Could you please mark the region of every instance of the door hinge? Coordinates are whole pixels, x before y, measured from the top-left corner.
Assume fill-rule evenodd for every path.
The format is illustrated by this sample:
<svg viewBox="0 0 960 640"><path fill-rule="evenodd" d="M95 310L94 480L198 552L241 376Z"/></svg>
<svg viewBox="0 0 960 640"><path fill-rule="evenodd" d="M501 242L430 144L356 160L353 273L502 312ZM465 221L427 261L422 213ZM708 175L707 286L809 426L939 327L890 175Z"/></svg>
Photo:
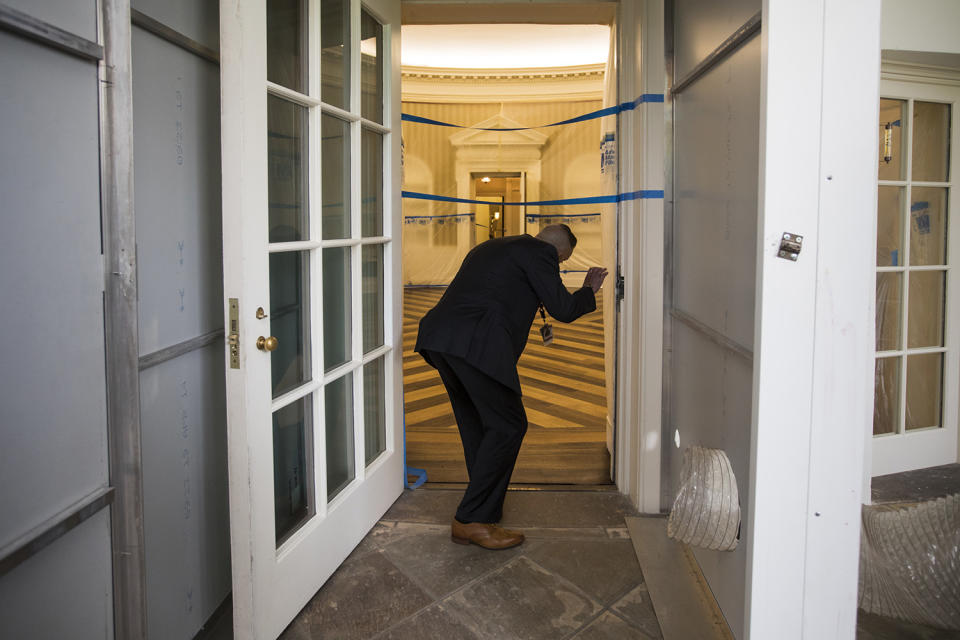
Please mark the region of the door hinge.
<svg viewBox="0 0 960 640"><path fill-rule="evenodd" d="M778 252L778 257L796 262L802 247L803 237L799 235L786 232L782 234L780 246Z"/></svg>

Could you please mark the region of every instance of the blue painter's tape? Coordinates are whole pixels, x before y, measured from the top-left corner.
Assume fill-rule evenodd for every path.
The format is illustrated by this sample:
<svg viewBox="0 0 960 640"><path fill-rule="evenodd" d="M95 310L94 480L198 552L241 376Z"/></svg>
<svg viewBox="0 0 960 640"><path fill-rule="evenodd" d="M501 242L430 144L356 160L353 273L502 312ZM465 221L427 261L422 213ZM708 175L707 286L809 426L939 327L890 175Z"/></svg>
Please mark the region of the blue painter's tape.
<svg viewBox="0 0 960 640"><path fill-rule="evenodd" d="M409 489L416 489L423 485L427 480L427 472L423 469L421 469L405 466L406 477L406 487ZM414 475L418 478L412 483L409 482L409 475Z"/></svg>
<svg viewBox="0 0 960 640"><path fill-rule="evenodd" d="M424 484L427 480L427 474L426 470L417 468L409 467L406 461L406 433L405 416L404 414L403 425L403 443L404 477L404 484L407 489L415 489ZM418 477L412 484L409 479L411 475Z"/></svg>
<svg viewBox="0 0 960 640"><path fill-rule="evenodd" d="M505 206L551 206L589 204L612 204L640 199L662 199L664 195L664 190L641 190L637 191L605 196L599 196L540 201L510 202L497 203ZM402 191L403 198L455 203L490 205L489 202L408 191Z"/></svg>
<svg viewBox="0 0 960 640"><path fill-rule="evenodd" d="M473 217L472 216L476 215L473 213L464 213L460 214L454 214L432 215L421 215L405 216L404 219L409 220L430 219L443 218Z"/></svg>
<svg viewBox="0 0 960 640"><path fill-rule="evenodd" d="M645 103L664 103L664 94L643 94L631 101L627 101L614 106L608 107L572 118L557 122L531 127L499 128L473 127L458 125L411 114L401 113L401 120L404 121L453 128L508 132L552 127L582 122L613 115L623 112L633 110Z"/></svg>
<svg viewBox="0 0 960 640"><path fill-rule="evenodd" d="M564 217L579 218L596 217L602 215L599 213L588 213L586 214L577 214L564 216L559 214L527 214L527 219L538 219L545 218Z"/></svg>

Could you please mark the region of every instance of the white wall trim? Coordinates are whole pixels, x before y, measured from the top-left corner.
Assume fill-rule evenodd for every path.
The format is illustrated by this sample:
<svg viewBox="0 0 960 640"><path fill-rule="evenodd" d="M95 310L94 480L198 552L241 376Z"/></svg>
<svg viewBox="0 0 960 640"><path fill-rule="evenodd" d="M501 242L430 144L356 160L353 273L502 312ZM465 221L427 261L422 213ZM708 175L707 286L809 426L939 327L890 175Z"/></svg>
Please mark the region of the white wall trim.
<svg viewBox="0 0 960 640"><path fill-rule="evenodd" d="M765 0L763 4L757 298L749 511L744 520L747 541L746 638L842 639L855 636L862 480L866 432L872 424L873 351L877 117L880 50L880 4L869 0L821 0L811 3ZM803 250L797 263L776 257L782 232L804 235Z"/></svg>
<svg viewBox="0 0 960 640"><path fill-rule="evenodd" d="M618 362L616 458L616 484L641 512L660 513L660 487L662 383L664 242L664 210L662 198L622 202L620 210L621 269L625 279L625 294L622 302ZM621 3L617 26L618 48L619 101L629 100L645 93L663 93L665 83L662 2L650 1L642 3ZM662 103L646 103L640 109L621 114L618 131L620 192L664 188L664 124Z"/></svg>

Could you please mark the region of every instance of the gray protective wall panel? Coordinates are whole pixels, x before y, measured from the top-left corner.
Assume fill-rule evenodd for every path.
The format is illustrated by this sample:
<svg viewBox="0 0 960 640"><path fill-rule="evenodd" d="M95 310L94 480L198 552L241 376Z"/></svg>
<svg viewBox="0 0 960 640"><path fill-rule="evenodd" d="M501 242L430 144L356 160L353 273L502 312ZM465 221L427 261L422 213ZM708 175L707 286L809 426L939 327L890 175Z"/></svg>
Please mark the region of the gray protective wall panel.
<svg viewBox="0 0 960 640"><path fill-rule="evenodd" d="M0 577L0 637L12 639L40 639L107 640L113 638L112 581L110 558L110 527L108 510L104 509L4 576Z"/></svg>
<svg viewBox="0 0 960 640"><path fill-rule="evenodd" d="M139 278L140 356L223 328L219 91L219 67L134 26L133 53L135 188ZM231 591L230 572L225 387L223 342L219 341L140 372L147 591L148 637L181 640L192 638ZM212 7L216 31L216 3L177 3L135 7L196 39L207 15L197 7ZM173 12L179 19L171 21L164 11Z"/></svg>
<svg viewBox="0 0 960 640"><path fill-rule="evenodd" d="M140 349L141 355L223 328L221 211L219 141L219 68L140 29L133 28L133 42L135 186L139 275Z"/></svg>
<svg viewBox="0 0 960 640"><path fill-rule="evenodd" d="M748 504L749 461L752 391L752 365L743 358L723 349L698 332L679 322L673 322L673 380L675 392L672 410L674 428L680 432L680 449L674 446L672 432L668 441L672 459L670 470L670 488L674 496L679 488L682 451L691 444L720 449L727 453L737 480L742 514L746 513ZM742 637L746 566L746 538L741 538L737 550L725 552L694 549L695 555L731 628L738 637ZM750 532L742 528L742 536Z"/></svg>
<svg viewBox="0 0 960 640"><path fill-rule="evenodd" d="M754 329L758 180L759 108L760 38L756 36L674 99L675 129L674 306L752 350Z"/></svg>
<svg viewBox="0 0 960 640"><path fill-rule="evenodd" d="M192 39L214 50L219 50L219 0L132 0L131 7L137 10Z"/></svg>
<svg viewBox="0 0 960 640"><path fill-rule="evenodd" d="M224 360L223 345L219 342L141 372L141 419L143 434L144 505L149 638L191 639L231 590L225 413Z"/></svg>
<svg viewBox="0 0 960 640"><path fill-rule="evenodd" d="M59 28L65 30L94 42L97 42L97 0L2 0L6 5Z"/></svg>
<svg viewBox="0 0 960 640"><path fill-rule="evenodd" d="M753 348L757 250L757 206L759 151L760 38L758 34L674 98L674 147L673 306L747 348ZM672 321L671 426L680 431L681 448L670 446L666 467L675 493L682 464L682 450L690 444L723 449L730 459L738 481L743 512L748 510L750 433L752 402L752 364L746 359L727 350L681 322ZM735 636L743 638L747 536L751 533L744 528L738 549L732 552L695 551L696 558ZM677 32L677 50L698 51L705 33L716 33L716 42L703 47L710 50L740 26L754 11L735 2L723 4L715 26L707 21L717 10L705 7L703 15L689 16ZM743 20L727 18L743 9ZM673 431L664 434L672 443Z"/></svg>
<svg viewBox="0 0 960 640"><path fill-rule="evenodd" d="M107 483L107 472L102 261L100 243L98 105L97 65L0 31L0 75L5 81L0 97L0 193L4 227L0 237L0 291L5 309L0 316L0 332L4 337L0 403L0 544L9 541Z"/></svg>
<svg viewBox="0 0 960 640"><path fill-rule="evenodd" d="M690 71L749 19L761 9L761 0L727 0L720 2L713 0L675 0L675 68L674 77L679 80Z"/></svg>

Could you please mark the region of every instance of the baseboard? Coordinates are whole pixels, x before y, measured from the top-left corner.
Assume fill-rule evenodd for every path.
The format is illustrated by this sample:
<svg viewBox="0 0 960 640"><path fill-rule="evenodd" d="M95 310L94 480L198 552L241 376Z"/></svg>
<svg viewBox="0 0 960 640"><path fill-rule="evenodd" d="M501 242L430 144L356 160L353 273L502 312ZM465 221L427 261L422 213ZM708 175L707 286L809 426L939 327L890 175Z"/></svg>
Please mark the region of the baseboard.
<svg viewBox="0 0 960 640"><path fill-rule="evenodd" d="M225 636L220 633L220 627L226 617L226 625L229 630L232 626L230 620L232 612L232 591L225 598L208 619L194 637L193 640L217 640L225 637L232 638L232 629L230 635Z"/></svg>
<svg viewBox="0 0 960 640"><path fill-rule="evenodd" d="M733 635L695 559L687 546L668 538L666 534L667 518L660 516L630 517L625 519L664 640L735 640Z"/></svg>

